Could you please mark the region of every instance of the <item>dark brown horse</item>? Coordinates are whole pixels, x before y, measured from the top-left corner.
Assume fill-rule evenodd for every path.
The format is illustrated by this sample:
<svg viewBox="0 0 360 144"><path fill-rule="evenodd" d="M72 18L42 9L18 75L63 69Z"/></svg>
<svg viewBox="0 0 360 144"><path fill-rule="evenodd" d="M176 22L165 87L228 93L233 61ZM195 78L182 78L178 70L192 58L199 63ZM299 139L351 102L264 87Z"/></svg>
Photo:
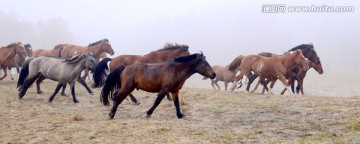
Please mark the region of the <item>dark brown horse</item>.
<svg viewBox="0 0 360 144"><path fill-rule="evenodd" d="M248 78L250 78L250 73L254 71L254 76L259 76L260 78L261 83L264 84L266 90L268 89L264 83L266 78L270 79L279 78L286 88L290 88L287 82L285 77L288 70L288 69L294 65L298 65L303 69L307 70L309 66L304 56L303 55L301 50L297 50L295 51L291 51L284 55L277 56L273 57L265 57L257 55L249 55L242 58L240 66L241 72L239 76L237 76L233 84L232 90L236 89L236 84L244 75ZM236 67L232 65L239 63L240 62L234 61L230 64L230 67L232 68Z"/></svg>
<svg viewBox="0 0 360 144"><path fill-rule="evenodd" d="M179 57L174 59L159 63L145 64L134 64L127 66L123 65L114 70L109 74L107 78L104 86L101 93L101 100L104 105L109 105L109 96L113 101L113 106L109 114L110 119L113 119L118 107L125 98L135 89L141 89L145 91L154 93L158 93L158 95L153 106L147 111L147 117L149 118L155 109L160 103L167 93L171 93L175 105L178 118L182 118L184 115L181 113L180 108L178 95L180 90L185 82L189 77L195 73L198 73L206 77L215 78L216 74L206 60L203 54L194 54L187 56ZM112 92L114 90L118 90L114 94L114 96Z"/></svg>
<svg viewBox="0 0 360 144"><path fill-rule="evenodd" d="M317 55L317 53L314 48L312 44L303 44L290 49L288 52L290 51L297 50L297 49L302 50L304 57L310 60L308 65L312 67L320 74L324 73L323 72L322 66L320 60L320 59ZM290 84L292 92L295 92L294 89L294 80L298 81L297 89L296 93L297 92L298 94L300 89L302 89L302 93L303 95L303 90L302 86L303 84L303 80L305 76L307 71L302 70L299 66L292 66L287 73L287 77L293 80L288 84ZM277 56L279 55L267 52L263 52L258 54L259 55L267 57ZM247 90L251 89L250 88L251 83L258 77L256 76L249 78L249 82L247 86ZM270 88L272 88L276 82L277 78L276 78L272 80L267 80L265 83L267 84L271 81ZM258 87L256 85L256 87L253 91Z"/></svg>
<svg viewBox="0 0 360 144"><path fill-rule="evenodd" d="M18 74L20 71L20 69L22 65L25 61L26 57L25 57L22 55L16 54L14 58L10 61L10 63L8 67L8 70L11 71L11 67L12 68L15 67ZM27 52L27 56L31 57L32 53L32 49L30 44L24 44L24 46ZM14 81L13 75L12 77L11 72L9 73L12 81L13 79Z"/></svg>
<svg viewBox="0 0 360 144"><path fill-rule="evenodd" d="M116 57L112 59L108 58L103 59L98 65L93 73L94 87L99 87L103 86L106 77L108 73L108 69L109 69L107 64L110 60L110 72L111 72L115 69L121 65L126 65L124 66L130 65L136 63L157 63L161 62L181 56L185 56L190 54L188 50L189 46L185 45L171 44L166 44L163 48L145 55L121 55ZM131 94L130 93L130 98L134 103L138 104L138 102L135 97Z"/></svg>
<svg viewBox="0 0 360 144"><path fill-rule="evenodd" d="M10 44L5 47L1 47L0 50L0 67L3 68L4 74L5 75L1 77L0 80L4 79L7 75L7 69L9 66L11 62L17 53L18 54L22 56L22 57L26 57L27 55L26 51L24 47L21 42L15 42Z"/></svg>

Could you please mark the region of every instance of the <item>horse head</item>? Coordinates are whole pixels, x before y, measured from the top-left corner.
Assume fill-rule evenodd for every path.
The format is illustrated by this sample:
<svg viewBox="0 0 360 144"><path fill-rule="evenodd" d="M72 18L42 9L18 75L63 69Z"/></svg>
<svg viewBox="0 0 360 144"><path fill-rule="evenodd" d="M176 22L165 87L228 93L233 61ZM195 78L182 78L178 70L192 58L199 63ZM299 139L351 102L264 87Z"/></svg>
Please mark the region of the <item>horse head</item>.
<svg viewBox="0 0 360 144"><path fill-rule="evenodd" d="M15 54L17 54L25 58L27 56L27 52L25 48L22 44L21 42L17 42L10 44L7 46L8 48L13 47L15 52Z"/></svg>
<svg viewBox="0 0 360 144"><path fill-rule="evenodd" d="M111 56L114 55L115 51L114 53L114 50L113 50L111 45L107 39L103 39L101 43L103 45L101 47L103 51L110 54Z"/></svg>
<svg viewBox="0 0 360 144"><path fill-rule="evenodd" d="M210 66L202 52L200 54L198 53L193 55L196 55L196 59L195 60L197 64L196 63L195 71L200 74L204 76L205 77L207 77L213 79L216 77L216 74L212 67Z"/></svg>
<svg viewBox="0 0 360 144"><path fill-rule="evenodd" d="M321 63L319 64L317 64L313 62L311 62L310 66L314 68L319 74L323 74L323 69Z"/></svg>
<svg viewBox="0 0 360 144"><path fill-rule="evenodd" d="M92 71L94 71L94 70L96 67L98 63L94 55L95 54L89 53L84 53L84 57L86 58L85 67Z"/></svg>
<svg viewBox="0 0 360 144"><path fill-rule="evenodd" d="M28 43L26 44L24 44L25 50L27 51L27 55L30 56L32 56L32 46Z"/></svg>
<svg viewBox="0 0 360 144"><path fill-rule="evenodd" d="M289 53L290 55L294 55L294 62L298 65L305 70L308 70L309 69L309 65L301 50L297 49L299 50L294 51L290 51Z"/></svg>

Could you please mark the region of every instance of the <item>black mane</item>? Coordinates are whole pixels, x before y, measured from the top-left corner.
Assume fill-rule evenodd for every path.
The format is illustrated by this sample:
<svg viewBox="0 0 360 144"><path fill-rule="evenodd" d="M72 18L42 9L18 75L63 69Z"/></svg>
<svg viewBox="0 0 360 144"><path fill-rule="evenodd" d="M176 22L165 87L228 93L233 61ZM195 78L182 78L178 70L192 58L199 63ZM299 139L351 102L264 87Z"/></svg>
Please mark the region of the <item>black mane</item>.
<svg viewBox="0 0 360 144"><path fill-rule="evenodd" d="M87 46L94 46L102 42L103 41L109 42L109 40L107 39L103 39L96 42L92 43L91 43Z"/></svg>
<svg viewBox="0 0 360 144"><path fill-rule="evenodd" d="M197 58L197 54L191 54L193 55L183 56L175 58L174 59L175 62L188 62L193 60Z"/></svg>
<svg viewBox="0 0 360 144"><path fill-rule="evenodd" d="M188 49L190 47L187 45L180 45L176 43L174 44L170 43L166 43L163 48L162 48L156 51L160 51L171 50L184 48Z"/></svg>
<svg viewBox="0 0 360 144"><path fill-rule="evenodd" d="M288 51L288 52L297 50L298 49L302 50L308 48L314 48L313 44L311 43L309 44L302 44L295 47L289 50Z"/></svg>

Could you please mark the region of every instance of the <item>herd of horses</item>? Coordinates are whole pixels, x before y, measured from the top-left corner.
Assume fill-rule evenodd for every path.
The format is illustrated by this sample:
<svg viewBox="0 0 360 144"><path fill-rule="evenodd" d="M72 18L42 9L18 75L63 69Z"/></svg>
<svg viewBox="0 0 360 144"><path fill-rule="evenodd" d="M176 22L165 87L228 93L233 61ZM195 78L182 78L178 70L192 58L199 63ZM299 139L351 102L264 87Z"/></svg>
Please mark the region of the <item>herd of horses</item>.
<svg viewBox="0 0 360 144"><path fill-rule="evenodd" d="M24 97L29 87L35 82L38 94L42 93L40 86L41 82L46 79L50 79L59 82L48 101L52 102L62 87L61 95L65 95L65 87L69 83L74 104L80 102L76 99L75 88L76 81L86 88L89 94L94 94L85 81L90 70L93 74L93 88L102 88L100 95L100 99L103 105L110 105L109 99L112 101L113 105L109 114L110 119L113 119L118 107L128 95L135 104L139 104L139 102L131 92L140 89L148 92L157 93L157 97L153 105L147 112L147 117L151 117L152 113L166 95L169 100L173 100L176 110L177 117L181 119L184 115L181 113L179 101L179 92L188 78L195 73L202 75L206 79L210 78L212 87L215 89L214 83L220 91L220 86L216 83L219 81L225 81L225 90L227 90L228 83L233 82L231 90L235 89L238 83L242 86L243 75L248 81L246 90L248 91L252 82L259 76L259 80L255 88L256 89L260 83L264 86L263 91L265 90L272 94L271 89L278 78L286 86L282 94L287 90L291 93L294 93L294 82L299 81L296 90L298 94L300 89L303 95L303 81L308 69L312 67L321 75L323 72L320 60L312 44L303 44L291 49L287 52L280 55L269 53L262 53L255 55L239 55L226 67L215 65L211 67L202 52L193 54L189 53L189 46L176 44L167 44L162 48L144 55L120 55L113 58L107 58L106 54L114 55L115 53L110 44L108 39L102 39L87 46L83 46L70 44L58 44L52 49L38 49L33 51L30 44L23 45L21 42L15 42L0 48L0 68L4 70L4 75L0 79L1 80L7 76L7 70L16 67L18 72L21 67L17 84L19 92L19 100ZM266 86L271 82L270 89ZM236 76L237 72L241 73ZM84 72L84 76L80 75Z"/></svg>

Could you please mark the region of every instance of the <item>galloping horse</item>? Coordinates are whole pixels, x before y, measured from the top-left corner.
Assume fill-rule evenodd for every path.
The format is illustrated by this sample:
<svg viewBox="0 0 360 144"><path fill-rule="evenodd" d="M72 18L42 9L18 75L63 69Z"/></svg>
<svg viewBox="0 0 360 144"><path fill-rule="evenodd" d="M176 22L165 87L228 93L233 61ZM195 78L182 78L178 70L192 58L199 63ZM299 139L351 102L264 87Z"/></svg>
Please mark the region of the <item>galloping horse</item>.
<svg viewBox="0 0 360 144"><path fill-rule="evenodd" d="M157 63L172 59L176 57L190 55L189 51L188 50L189 46L186 45L170 44L169 43L164 46L164 48L158 50L142 56L140 55L120 55L112 59L108 58L103 59L98 65L96 68L95 72L93 73L94 87L99 87L103 86L104 83L108 73L108 69L109 69L107 64L110 60L110 72L111 72L118 67L122 65L126 65L124 66L130 65L136 63ZM138 104L138 102L135 97L131 94L130 93L130 98L134 103Z"/></svg>
<svg viewBox="0 0 360 144"><path fill-rule="evenodd" d="M228 66L226 67L225 67L218 65L213 65L212 67L216 74L216 78L212 79L211 80L211 86L216 90L217 90L214 85L214 83L217 87L219 91L220 90L220 86L216 83L219 81L223 81L225 86L225 90L227 90L227 87L229 82L233 82L235 78L235 72L232 72L228 70ZM204 77L203 80L209 79L208 78L208 77Z"/></svg>
<svg viewBox="0 0 360 144"><path fill-rule="evenodd" d="M104 86L101 93L101 100L104 105L109 105L108 97L113 100L113 106L109 114L110 119L113 119L118 107L125 98L135 89L141 89L145 91L154 93L158 92L158 95L153 106L147 111L147 117L149 118L155 109L160 103L167 93L171 92L178 118L181 118L185 115L181 114L178 96L180 90L185 82L189 77L195 73L198 73L206 77L215 78L216 74L206 60L203 54L195 54L187 56L179 57L174 59L159 63L145 64L135 64L127 66L122 65L110 73L107 78ZM112 91L119 89L118 91L113 94Z"/></svg>
<svg viewBox="0 0 360 144"><path fill-rule="evenodd" d="M313 67L319 74L322 74L323 72L322 66L319 58L313 46L313 44L302 44L300 45L295 47L289 50L288 52L296 50L302 50L303 54L305 58L309 59L309 66ZM297 91L296 91L298 94L300 89L301 89L303 95L303 89L302 84L303 86L303 80L305 76L307 71L303 71L302 69L297 66L292 66L287 73L288 77L293 80L289 82L292 92L295 92L294 89L294 80L298 80ZM277 56L279 55L271 53L265 52L263 52L258 54L259 55L267 57ZM272 88L276 82L277 78L276 78L272 80L270 80L270 79L265 82L266 84L270 82L271 81L270 87ZM251 83L258 77L256 76L250 78L247 88L247 90L249 90ZM258 83L254 90L253 91L256 89L259 83ZM263 91L264 93L264 88ZM283 91L282 94L284 93Z"/></svg>
<svg viewBox="0 0 360 144"><path fill-rule="evenodd" d="M16 54L15 56L10 62L9 67L8 65L8 70L11 71L11 67L12 68L15 67L18 74L19 72L20 74L20 69L22 65L25 61L26 57L25 57L22 55ZM27 52L27 56L31 57L32 55L32 49L30 44L24 44L25 49ZM9 73L12 81L13 79L14 81L13 75L12 77L11 72Z"/></svg>
<svg viewBox="0 0 360 144"><path fill-rule="evenodd" d="M58 57L63 58L68 58L74 56L72 55L81 54L86 52L90 52L93 53L95 58L98 59L103 52L109 53L111 55L115 54L110 44L108 39L103 39L96 42L90 44L86 47L87 46L82 46L70 44L60 44L56 46L55 47L53 50L59 50L59 54ZM88 69L85 69L85 74L83 78L82 78L79 76L78 82L84 86L89 93L89 94L93 94L92 90L89 88L85 81L85 77L86 77L88 73ZM45 79L41 79L39 78L36 82L38 93L42 93L40 86L40 83ZM64 85L62 89L61 95L65 95L65 91L66 85Z"/></svg>
<svg viewBox="0 0 360 144"><path fill-rule="evenodd" d="M241 71L240 75L236 77L235 81L233 84L232 90L236 89L236 84L243 76L244 75L248 78L250 78L250 71L254 72L254 76L259 76L261 82L264 86L267 91L268 89L265 84L265 78L271 78L269 79L279 78L288 90L289 86L285 77L288 70L288 69L294 65L298 65L302 68L306 70L309 68L308 64L304 56L303 55L301 50L297 50L295 51L291 51L284 55L272 57L265 57L257 55L249 55L242 58L240 66ZM233 64L238 63L240 63L236 61L233 61L230 65L231 68L234 68ZM228 69L231 70L233 69ZM270 92L271 94L271 89Z"/></svg>
<svg viewBox="0 0 360 144"><path fill-rule="evenodd" d="M0 78L0 80L4 79L7 75L7 68L8 68L10 64L12 59L14 58L16 54L23 56L21 57L26 57L27 55L26 51L24 47L21 42L15 42L10 44L5 47L1 47L0 50L0 67L3 68L4 74L4 76Z"/></svg>
<svg viewBox="0 0 360 144"><path fill-rule="evenodd" d="M20 75L18 82L19 91L19 98L21 99L25 94L28 88L34 83L36 79L42 78L46 78L59 82L53 94L49 97L49 102L52 102L55 96L59 91L61 87L67 83L69 83L71 88L73 101L74 103L78 102L75 95L75 82L78 78L82 70L86 68L91 69L95 67L97 63L92 53L83 53L74 56L68 59L64 59L48 57L43 57L45 56L34 58L29 58L24 64L21 70Z"/></svg>

